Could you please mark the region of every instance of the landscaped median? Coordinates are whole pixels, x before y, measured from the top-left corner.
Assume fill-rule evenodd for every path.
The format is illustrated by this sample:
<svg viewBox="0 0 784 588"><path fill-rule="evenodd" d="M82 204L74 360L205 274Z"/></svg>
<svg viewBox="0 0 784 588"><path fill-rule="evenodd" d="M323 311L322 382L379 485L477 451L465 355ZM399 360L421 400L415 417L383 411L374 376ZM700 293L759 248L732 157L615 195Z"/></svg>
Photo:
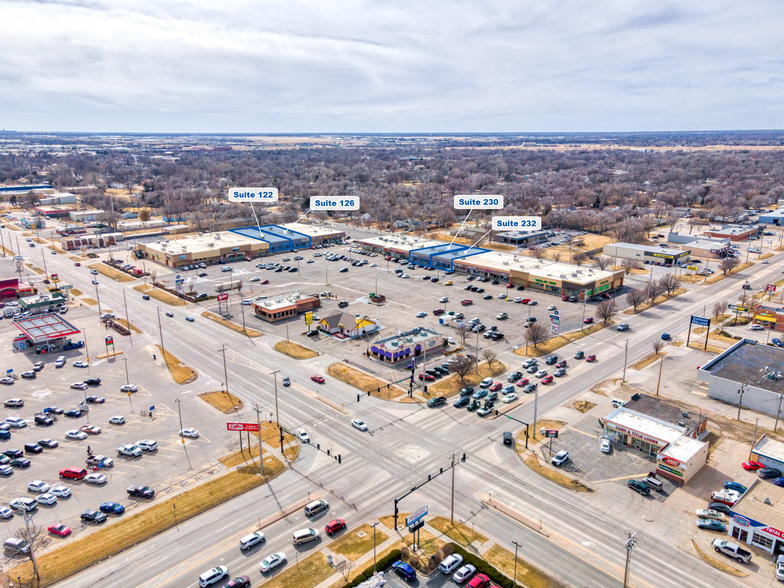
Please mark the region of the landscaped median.
<svg viewBox="0 0 784 588"><path fill-rule="evenodd" d="M474 370L470 373L465 375L462 379L456 374L449 376L444 379L433 384L428 384L428 392L424 395L428 398L435 396L443 396L448 397L456 394L464 387L468 385L477 386L485 377L494 377L503 373L506 369L506 365L495 359L491 365L486 362L480 362L478 366L478 373Z"/></svg>
<svg viewBox="0 0 784 588"><path fill-rule="evenodd" d="M155 345L162 354L167 366L174 380L179 384L184 384L194 382L198 377L198 373L191 368L183 364L169 352L162 349L159 345Z"/></svg>
<svg viewBox="0 0 784 588"><path fill-rule="evenodd" d="M713 284L724 279L729 275L733 275L754 265L756 265L752 262L747 262L739 265L734 269L727 274L726 275L722 272L716 274L708 278L705 283L709 284Z"/></svg>
<svg viewBox="0 0 784 588"><path fill-rule="evenodd" d="M281 341L274 345L274 349L298 360L314 358L318 356L318 352L298 344L287 341Z"/></svg>
<svg viewBox="0 0 784 588"><path fill-rule="evenodd" d="M203 317L207 318L232 330L246 335L246 336L254 338L263 336L262 332L249 328L244 328L240 325L233 322L229 321L218 315L209 311L205 311L201 313Z"/></svg>
<svg viewBox="0 0 784 588"><path fill-rule="evenodd" d="M149 296L154 299L172 306L185 306L186 302L176 296L147 284L140 284L133 287L133 289Z"/></svg>
<svg viewBox="0 0 784 588"><path fill-rule="evenodd" d="M372 395L383 400L391 400L404 394L404 391L393 385L388 387L387 382L374 377L350 366L339 363L335 363L328 367L327 372L329 375L343 382L353 386L365 392L371 392Z"/></svg>
<svg viewBox="0 0 784 588"><path fill-rule="evenodd" d="M526 352L526 346L523 344L513 351L517 355L525 357L539 357L550 354L562 347L601 330L614 324L614 320L610 320L606 323L595 323L579 331L550 338L536 346L529 344Z"/></svg>
<svg viewBox="0 0 784 588"><path fill-rule="evenodd" d="M119 282L125 282L134 281L136 278L109 266L103 263L95 263L88 266L91 269L95 269L99 273Z"/></svg>
<svg viewBox="0 0 784 588"><path fill-rule="evenodd" d="M127 549L184 521L265 483L285 469L284 463L270 455L265 461L263 478L259 473L258 465L244 466L164 501L155 503L140 512L123 518L84 537L36 558L41 577L41 586L50 585ZM23 585L32 585L32 566L29 561L9 571L9 575L14 578L21 576Z"/></svg>

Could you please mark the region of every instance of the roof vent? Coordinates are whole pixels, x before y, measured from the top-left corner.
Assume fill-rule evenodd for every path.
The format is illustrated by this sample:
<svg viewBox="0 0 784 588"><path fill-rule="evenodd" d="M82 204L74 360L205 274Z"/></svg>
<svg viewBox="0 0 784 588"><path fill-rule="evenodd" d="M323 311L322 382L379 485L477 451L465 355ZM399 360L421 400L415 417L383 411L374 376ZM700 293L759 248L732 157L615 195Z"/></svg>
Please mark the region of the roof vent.
<svg viewBox="0 0 784 588"><path fill-rule="evenodd" d="M682 427L686 426L686 425L685 421L681 420L679 420L678 423L678 425Z"/></svg>
<svg viewBox="0 0 784 588"><path fill-rule="evenodd" d="M681 413L684 418L688 418L689 415L687 411L686 410L682 410Z"/></svg>
<svg viewBox="0 0 784 588"><path fill-rule="evenodd" d="M769 498L765 498L764 500L764 504L769 505L771 505L772 504L770 499Z"/></svg>

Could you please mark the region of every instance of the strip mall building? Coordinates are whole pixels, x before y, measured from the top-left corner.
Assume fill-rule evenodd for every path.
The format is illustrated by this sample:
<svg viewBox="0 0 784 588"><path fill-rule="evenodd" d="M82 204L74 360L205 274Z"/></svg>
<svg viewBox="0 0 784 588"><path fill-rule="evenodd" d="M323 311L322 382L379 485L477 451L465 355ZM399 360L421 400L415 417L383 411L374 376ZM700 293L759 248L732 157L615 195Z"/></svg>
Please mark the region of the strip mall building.
<svg viewBox="0 0 784 588"><path fill-rule="evenodd" d="M477 276L481 276L560 295L577 296L582 300L587 296L613 291L623 286L624 271L606 271L591 267L580 267L571 264L545 259L538 260L531 257L425 239L418 239L406 236L390 234L385 236L355 240L355 245L362 248L396 260L404 259L415 265L434 268L447 272L456 272Z"/></svg>

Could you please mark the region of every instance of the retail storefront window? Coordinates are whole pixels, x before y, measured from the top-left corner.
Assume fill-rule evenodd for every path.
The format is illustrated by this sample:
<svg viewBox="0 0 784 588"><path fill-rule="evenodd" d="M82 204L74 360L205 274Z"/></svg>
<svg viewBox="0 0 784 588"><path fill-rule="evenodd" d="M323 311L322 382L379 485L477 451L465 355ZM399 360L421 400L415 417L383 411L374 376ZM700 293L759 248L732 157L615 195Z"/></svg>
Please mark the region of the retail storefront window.
<svg viewBox="0 0 784 588"><path fill-rule="evenodd" d="M760 533L754 532L752 538L752 544L756 545L763 548L767 550L771 550L773 546L773 539L765 536Z"/></svg>

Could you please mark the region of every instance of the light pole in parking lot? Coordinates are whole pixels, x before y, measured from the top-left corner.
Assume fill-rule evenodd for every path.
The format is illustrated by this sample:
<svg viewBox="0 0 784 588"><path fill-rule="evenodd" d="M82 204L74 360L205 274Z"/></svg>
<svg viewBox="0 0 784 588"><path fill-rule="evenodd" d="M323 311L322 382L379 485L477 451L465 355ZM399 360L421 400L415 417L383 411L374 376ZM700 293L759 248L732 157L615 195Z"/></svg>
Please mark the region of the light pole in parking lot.
<svg viewBox="0 0 784 588"><path fill-rule="evenodd" d="M192 468L189 456L187 452L187 448L185 444L185 439L182 434L183 428L181 412L181 403L180 399L175 399L176 404L177 402L180 427L180 437L189 465L189 469L193 469Z"/></svg>
<svg viewBox="0 0 784 588"><path fill-rule="evenodd" d="M373 539L374 549L373 547L374 555L374 574L376 571L376 527L379 523L379 521L376 521L376 522L371 525L370 525L373 529Z"/></svg>
<svg viewBox="0 0 784 588"><path fill-rule="evenodd" d="M98 289L98 285L96 282L95 287L96 295L99 313L99 319L100 321L102 316L100 300Z"/></svg>

